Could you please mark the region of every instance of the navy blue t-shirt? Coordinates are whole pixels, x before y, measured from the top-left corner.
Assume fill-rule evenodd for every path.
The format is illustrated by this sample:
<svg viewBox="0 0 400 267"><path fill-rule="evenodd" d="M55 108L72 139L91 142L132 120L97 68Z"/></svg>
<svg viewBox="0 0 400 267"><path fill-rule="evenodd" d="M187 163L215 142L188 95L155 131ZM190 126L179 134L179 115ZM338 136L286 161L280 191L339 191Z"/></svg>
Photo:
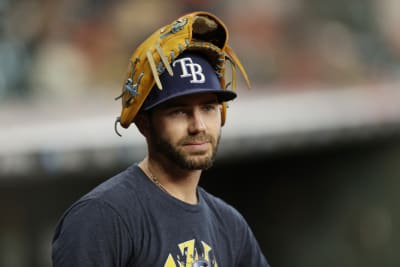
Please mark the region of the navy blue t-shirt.
<svg viewBox="0 0 400 267"><path fill-rule="evenodd" d="M213 196L200 187L198 189L199 203L195 205L187 204L167 194L150 181L137 165L133 165L125 171L102 183L71 206L64 214L57 225L52 244L52 258L54 267L71 266L75 267L106 266L112 267L123 266L151 266L178 267L185 266L230 267L239 266L264 267L269 266L251 230L245 220L234 208L218 198Z"/></svg>

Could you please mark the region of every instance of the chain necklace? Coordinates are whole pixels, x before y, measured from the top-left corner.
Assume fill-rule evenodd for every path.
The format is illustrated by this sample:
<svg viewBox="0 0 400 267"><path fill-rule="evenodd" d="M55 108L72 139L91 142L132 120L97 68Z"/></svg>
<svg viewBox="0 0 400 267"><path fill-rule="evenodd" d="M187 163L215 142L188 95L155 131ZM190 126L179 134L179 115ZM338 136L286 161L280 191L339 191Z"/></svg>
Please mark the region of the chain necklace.
<svg viewBox="0 0 400 267"><path fill-rule="evenodd" d="M149 167L147 167L148 171L149 172L151 181L156 185L163 191L168 194L170 193L165 189L165 188L159 181L157 178L152 172Z"/></svg>
<svg viewBox="0 0 400 267"><path fill-rule="evenodd" d="M150 169L148 165L147 168L149 175L150 180L158 187L164 192L169 195L174 197L176 196L174 196L166 190L166 188L162 185L158 179L153 173Z"/></svg>

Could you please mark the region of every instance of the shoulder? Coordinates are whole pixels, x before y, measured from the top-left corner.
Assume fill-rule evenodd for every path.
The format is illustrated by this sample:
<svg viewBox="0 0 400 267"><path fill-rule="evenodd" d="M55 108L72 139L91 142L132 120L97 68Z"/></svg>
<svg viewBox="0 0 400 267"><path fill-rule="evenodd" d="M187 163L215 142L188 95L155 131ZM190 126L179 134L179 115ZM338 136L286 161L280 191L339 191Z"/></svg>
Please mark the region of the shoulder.
<svg viewBox="0 0 400 267"><path fill-rule="evenodd" d="M216 223L218 223L219 230L226 233L229 237L236 255L237 255L237 266L260 266L267 267L269 266L249 225L241 213L237 209L220 198L213 195L200 188L199 193L203 198L207 205L210 211L209 217Z"/></svg>
<svg viewBox="0 0 400 267"><path fill-rule="evenodd" d="M247 226L247 223L243 216L235 207L228 203L224 200L208 192L200 187L199 189L199 193L202 197L206 204L209 208L213 216L222 221L230 224L230 226L240 227Z"/></svg>
<svg viewBox="0 0 400 267"><path fill-rule="evenodd" d="M140 195L143 190L143 174L136 165L132 165L127 169L108 179L97 186L85 195L80 198L74 205L82 205L82 203L89 203L93 202L99 205L106 205L119 212L123 212L127 208L132 209L137 205L140 199Z"/></svg>
<svg viewBox="0 0 400 267"><path fill-rule="evenodd" d="M138 192L139 192L138 187L140 187L140 174L134 165L126 170L110 178L97 186L72 204L62 215L58 223L58 228L64 227L67 223L75 224L90 223L96 221L119 221L124 224L132 212L136 211L140 208Z"/></svg>
<svg viewBox="0 0 400 267"><path fill-rule="evenodd" d="M99 266L105 264L108 266L120 266L117 262L121 261L126 262L130 257L132 248L135 241L134 231L127 224L126 217L118 210L103 199L99 197L85 198L74 203L63 215L57 224L53 235L52 244L52 259L56 266Z"/></svg>
<svg viewBox="0 0 400 267"><path fill-rule="evenodd" d="M135 165L134 165L106 180L94 188L84 196L83 195L82 199L91 198L108 198L119 193L128 193L136 190L139 185L140 181L140 174L141 176L140 169Z"/></svg>

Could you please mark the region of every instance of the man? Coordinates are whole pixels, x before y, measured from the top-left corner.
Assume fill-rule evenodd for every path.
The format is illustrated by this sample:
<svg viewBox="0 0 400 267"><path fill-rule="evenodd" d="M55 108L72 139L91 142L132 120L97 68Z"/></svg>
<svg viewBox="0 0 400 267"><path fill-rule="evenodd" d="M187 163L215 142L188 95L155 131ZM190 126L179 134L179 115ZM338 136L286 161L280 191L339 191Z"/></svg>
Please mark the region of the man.
<svg viewBox="0 0 400 267"><path fill-rule="evenodd" d="M236 93L221 87L221 79L208 54L201 50L188 48L171 61L170 70L157 74L158 81L153 81L151 90L146 94L140 87L142 76L136 72L136 78L132 77L138 67L134 66L128 76L123 104L123 113L132 103L141 102L134 98L142 94L143 102L133 117L134 123L146 140L148 152L146 157L140 162L134 164L126 170L102 183L75 203L65 212L58 225L54 236L52 256L54 266L165 266L169 267L194 266L241 266L264 267L268 265L251 230L243 217L234 208L218 198L208 193L198 185L202 171L211 167L217 150L224 118L225 102L236 98Z"/></svg>

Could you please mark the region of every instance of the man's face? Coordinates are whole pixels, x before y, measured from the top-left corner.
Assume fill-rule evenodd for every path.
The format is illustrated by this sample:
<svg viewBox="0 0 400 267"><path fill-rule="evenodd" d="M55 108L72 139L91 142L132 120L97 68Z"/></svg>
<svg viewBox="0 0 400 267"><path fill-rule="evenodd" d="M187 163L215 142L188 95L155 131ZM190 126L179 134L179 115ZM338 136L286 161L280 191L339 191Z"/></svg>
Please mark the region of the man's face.
<svg viewBox="0 0 400 267"><path fill-rule="evenodd" d="M151 117L149 142L151 151L159 156L183 169L196 170L200 169L204 170L211 167L218 147L221 129L221 105L214 94L206 93L179 97L162 104L154 109Z"/></svg>

